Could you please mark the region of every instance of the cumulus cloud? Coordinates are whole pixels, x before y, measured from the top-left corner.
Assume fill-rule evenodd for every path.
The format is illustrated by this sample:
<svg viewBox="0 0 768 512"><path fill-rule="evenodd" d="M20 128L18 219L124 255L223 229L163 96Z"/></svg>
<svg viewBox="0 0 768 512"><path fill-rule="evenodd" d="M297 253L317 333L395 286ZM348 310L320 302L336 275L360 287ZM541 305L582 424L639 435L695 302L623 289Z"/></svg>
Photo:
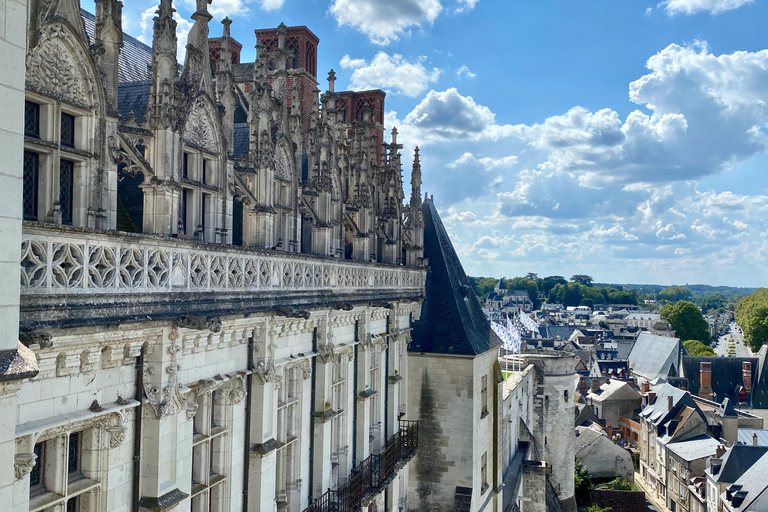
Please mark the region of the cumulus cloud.
<svg viewBox="0 0 768 512"><path fill-rule="evenodd" d="M352 59L346 54L339 63L343 69L354 69L351 78L350 89L355 90L382 89L388 92L400 93L410 97L415 97L424 91L430 82L435 82L439 78L440 70L436 68L429 70L422 64L426 57L421 57L414 61L409 61L399 54L389 55L383 51L376 54L369 64L363 59Z"/></svg>
<svg viewBox="0 0 768 512"><path fill-rule="evenodd" d="M472 10L480 0L458 0L458 7L454 11L458 13Z"/></svg>
<svg viewBox="0 0 768 512"><path fill-rule="evenodd" d="M261 0L261 9L268 11L275 10L279 10L283 5L285 0Z"/></svg>
<svg viewBox="0 0 768 512"><path fill-rule="evenodd" d="M663 7L666 13L671 16L678 15L691 15L704 12L714 15L727 11L737 9L745 5L753 2L753 0L667 0L660 2L659 7Z"/></svg>
<svg viewBox="0 0 768 512"><path fill-rule="evenodd" d="M766 135L760 130L768 120L768 51L742 52L717 56L710 53L704 42L685 47L670 45L646 62L650 72L629 85L630 100L652 111L650 115L636 109L622 121L617 112L605 108L594 113L582 107L573 107L566 114L552 117L532 126L521 125L514 127L515 134L547 157L541 168L575 173L582 185L601 187L619 183L658 182L695 179L715 173L766 149Z"/></svg>
<svg viewBox="0 0 768 512"><path fill-rule="evenodd" d="M477 158L470 152L466 152L457 159L447 164L447 167L451 168L455 168L466 165L481 165L487 170L492 170L496 169L509 168L518 163L518 157L514 155L496 158L488 157Z"/></svg>
<svg viewBox="0 0 768 512"><path fill-rule="evenodd" d="M447 215L444 215L443 218L444 222L449 224L456 223L471 223L477 221L477 216L473 212L469 211L462 211L460 212L452 207L447 209Z"/></svg>
<svg viewBox="0 0 768 512"><path fill-rule="evenodd" d="M510 125L496 125L495 115L488 107L477 104L471 96L462 96L454 87L441 92L431 90L426 96L402 121L398 121L395 113L390 113L389 119L404 127L413 138L414 142L423 145L431 142L469 140L495 140L509 136L513 133L514 127Z"/></svg>
<svg viewBox="0 0 768 512"><path fill-rule="evenodd" d="M457 71L456 73L458 77L465 77L471 79L475 78L477 76L476 73L471 72L469 68L465 65L462 65Z"/></svg>
<svg viewBox="0 0 768 512"><path fill-rule="evenodd" d="M384 2L377 0L332 0L329 10L339 25L348 25L367 35L372 43L384 45L396 40L412 27L418 27L424 24L432 23L441 11L442 7L440 0L391 0Z"/></svg>
<svg viewBox="0 0 768 512"><path fill-rule="evenodd" d="M248 15L250 11L246 4L249 0L217 0L208 6L208 11L215 19L222 19L225 17L244 16ZM266 10L279 9L285 0L259 0L262 8ZM181 4L194 11L197 7L196 0L181 0Z"/></svg>

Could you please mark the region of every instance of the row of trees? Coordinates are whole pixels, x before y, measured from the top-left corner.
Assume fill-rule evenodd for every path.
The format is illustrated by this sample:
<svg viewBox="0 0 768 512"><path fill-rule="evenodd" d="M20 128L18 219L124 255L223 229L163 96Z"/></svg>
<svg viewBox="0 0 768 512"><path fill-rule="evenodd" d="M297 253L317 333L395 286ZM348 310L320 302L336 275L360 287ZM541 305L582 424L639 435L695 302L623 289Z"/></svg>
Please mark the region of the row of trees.
<svg viewBox="0 0 768 512"><path fill-rule="evenodd" d="M503 279L509 290L526 290L534 304L535 309L540 308L541 302L538 298L540 293L547 297L547 302L561 304L568 306L577 306L582 305L591 307L597 304L637 304L637 295L634 291L608 286L594 286L592 276L578 274L571 277L570 282L562 276L556 275L540 278L536 273L530 273L525 276L517 277L510 279ZM493 290L498 283L498 279L490 277L481 277L479 278L470 278L476 294L480 297L484 297Z"/></svg>
<svg viewBox="0 0 768 512"><path fill-rule="evenodd" d="M736 305L734 311L735 320L742 329L745 341L755 353L757 352L764 343L768 343L768 288L760 288L751 295L741 298Z"/></svg>

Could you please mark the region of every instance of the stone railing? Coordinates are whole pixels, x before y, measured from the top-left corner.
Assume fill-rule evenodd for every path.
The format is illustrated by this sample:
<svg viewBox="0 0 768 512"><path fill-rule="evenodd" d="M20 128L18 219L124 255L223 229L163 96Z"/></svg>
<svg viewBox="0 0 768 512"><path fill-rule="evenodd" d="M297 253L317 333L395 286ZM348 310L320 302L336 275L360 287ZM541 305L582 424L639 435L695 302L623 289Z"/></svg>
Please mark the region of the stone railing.
<svg viewBox="0 0 768 512"><path fill-rule="evenodd" d="M294 292L332 290L353 293L357 290L393 289L413 294L424 291L426 272L422 269L342 260L305 255L190 242L151 236L123 234L24 224L21 257L21 288L23 296L89 294L210 292L240 292L279 291Z"/></svg>

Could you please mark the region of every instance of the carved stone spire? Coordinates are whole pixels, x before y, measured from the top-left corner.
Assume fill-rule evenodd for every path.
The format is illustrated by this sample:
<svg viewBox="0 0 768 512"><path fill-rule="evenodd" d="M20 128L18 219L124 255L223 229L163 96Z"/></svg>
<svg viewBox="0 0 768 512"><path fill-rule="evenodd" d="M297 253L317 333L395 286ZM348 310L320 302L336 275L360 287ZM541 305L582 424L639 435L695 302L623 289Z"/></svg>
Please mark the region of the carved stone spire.
<svg viewBox="0 0 768 512"><path fill-rule="evenodd" d="M153 21L153 32L152 63L150 68L151 84L151 91L149 101L149 113L148 120L151 128L167 128L171 126L174 103L174 82L178 72L178 65L176 56L177 50L176 22L173 18L174 9L172 5L172 0L162 0Z"/></svg>
<svg viewBox="0 0 768 512"><path fill-rule="evenodd" d="M188 35L186 57L184 67L180 81L182 85L188 88L188 94L193 97L195 92L204 92L213 97L211 66L208 41L209 29L208 23L213 18L206 8L213 0L197 0L197 11L190 16L195 22Z"/></svg>
<svg viewBox="0 0 768 512"><path fill-rule="evenodd" d="M120 49L123 45L122 18L122 2L115 0L101 0L96 3L94 41L91 51L94 56L104 84L109 108L116 112L117 104L118 78L118 66Z"/></svg>
<svg viewBox="0 0 768 512"><path fill-rule="evenodd" d="M227 17L222 20L223 30L221 42L221 51L219 65L219 70L216 76L216 85L219 102L224 106L226 112L223 119L223 123L228 146L228 153L232 155L234 148L233 144L234 128L234 112L236 108L236 99L234 91L234 76L232 70L231 37L230 32L230 26L233 22Z"/></svg>
<svg viewBox="0 0 768 512"><path fill-rule="evenodd" d="M331 69L328 74L328 81L329 87L328 91L331 93L335 93L335 85L336 77L335 70Z"/></svg>
<svg viewBox="0 0 768 512"><path fill-rule="evenodd" d="M422 204L421 191L422 177L420 161L419 149L417 145L414 151L414 157L411 178L411 194L410 205L412 210L412 214L415 213L421 214Z"/></svg>

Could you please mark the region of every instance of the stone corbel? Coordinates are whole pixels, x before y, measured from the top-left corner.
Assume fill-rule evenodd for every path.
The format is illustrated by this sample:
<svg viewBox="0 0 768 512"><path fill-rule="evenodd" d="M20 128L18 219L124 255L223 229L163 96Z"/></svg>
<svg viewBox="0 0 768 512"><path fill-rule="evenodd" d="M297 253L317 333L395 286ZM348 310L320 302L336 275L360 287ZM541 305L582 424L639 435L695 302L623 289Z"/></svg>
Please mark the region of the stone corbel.
<svg viewBox="0 0 768 512"><path fill-rule="evenodd" d="M275 375L274 358L261 358L255 363L254 367L253 372L259 377L263 384L275 381Z"/></svg>
<svg viewBox="0 0 768 512"><path fill-rule="evenodd" d="M222 402L229 405L234 405L238 404L246 397L247 393L245 382L242 376L237 375L226 384L222 390Z"/></svg>
<svg viewBox="0 0 768 512"><path fill-rule="evenodd" d="M33 453L20 453L15 456L14 462L15 476L16 480L22 479L30 473L36 464L37 459L37 455Z"/></svg>
<svg viewBox="0 0 768 512"><path fill-rule="evenodd" d="M220 332L222 324L220 317L191 316L189 315L183 315L179 321L179 327L184 328L198 330L208 330L212 332Z"/></svg>
<svg viewBox="0 0 768 512"><path fill-rule="evenodd" d="M276 309L276 314L280 316L291 318L298 318L309 319L311 314L308 309L298 308L287 306L282 306L277 308Z"/></svg>

